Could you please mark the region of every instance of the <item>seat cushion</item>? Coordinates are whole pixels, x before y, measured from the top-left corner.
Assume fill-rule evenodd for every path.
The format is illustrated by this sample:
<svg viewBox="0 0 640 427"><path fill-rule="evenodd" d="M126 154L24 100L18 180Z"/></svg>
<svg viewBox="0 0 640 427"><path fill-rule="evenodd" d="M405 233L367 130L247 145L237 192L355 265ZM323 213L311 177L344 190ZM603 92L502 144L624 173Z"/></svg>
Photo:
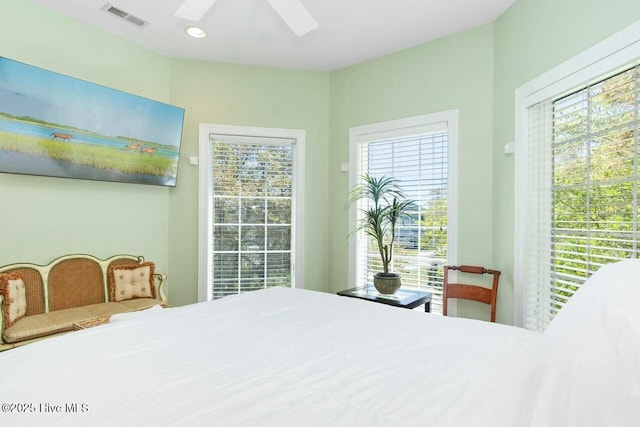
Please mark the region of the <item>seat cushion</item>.
<svg viewBox="0 0 640 427"><path fill-rule="evenodd" d="M158 304L158 300L151 298L141 298L126 301L95 304L79 307L49 312L49 313L26 316L4 331L4 341L11 344L23 341L55 334L74 330L74 323L94 318L110 316L116 314L146 309Z"/></svg>
<svg viewBox="0 0 640 427"><path fill-rule="evenodd" d="M161 302L154 298L135 298L137 299L126 300L115 303L128 308L128 310L121 312L135 311L147 309L157 305L161 304Z"/></svg>

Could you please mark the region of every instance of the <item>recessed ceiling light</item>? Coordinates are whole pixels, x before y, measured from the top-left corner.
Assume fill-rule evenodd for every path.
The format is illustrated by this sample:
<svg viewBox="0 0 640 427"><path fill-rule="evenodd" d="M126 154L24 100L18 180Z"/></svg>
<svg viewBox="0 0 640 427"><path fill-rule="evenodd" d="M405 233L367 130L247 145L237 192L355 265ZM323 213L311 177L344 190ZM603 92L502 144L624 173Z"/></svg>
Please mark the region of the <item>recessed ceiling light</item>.
<svg viewBox="0 0 640 427"><path fill-rule="evenodd" d="M193 26L188 26L185 30L188 35L195 38L203 38L207 36L207 35L206 31L201 28Z"/></svg>

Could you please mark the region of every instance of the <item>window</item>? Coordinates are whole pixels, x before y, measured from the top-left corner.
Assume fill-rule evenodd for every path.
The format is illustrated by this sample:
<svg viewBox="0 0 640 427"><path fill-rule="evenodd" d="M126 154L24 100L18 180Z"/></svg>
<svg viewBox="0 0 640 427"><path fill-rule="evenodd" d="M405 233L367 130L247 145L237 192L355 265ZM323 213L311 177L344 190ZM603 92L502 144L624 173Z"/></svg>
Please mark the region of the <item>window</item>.
<svg viewBox="0 0 640 427"><path fill-rule="evenodd" d="M411 218L398 225L394 250L392 270L401 274L402 286L433 292L432 312L442 312L442 299L443 265L447 262L454 262L455 222L455 155L457 128L457 110L439 113L352 128L350 134L350 183L352 188L365 173L377 177L386 176L398 179L408 198L415 200L418 209ZM364 233L359 233L350 240L350 286L362 286L372 283L372 276L383 268L373 239ZM351 224L355 223L359 209L355 207L351 211Z"/></svg>
<svg viewBox="0 0 640 427"><path fill-rule="evenodd" d="M638 258L638 173L640 68L637 64L638 48L612 61L606 58L586 67L578 59L574 61L581 79L587 77L588 83L576 85L577 77L571 74L557 81L553 92L543 96L534 90L534 83L523 89L532 95L520 97L523 110L520 126L524 125L516 151L516 192L519 196L516 208L516 236L517 242L516 265L516 320L519 325L535 330L543 330L590 275L603 265L627 258ZM612 42L613 51L619 51Z"/></svg>
<svg viewBox="0 0 640 427"><path fill-rule="evenodd" d="M301 224L300 175L299 171L302 155L303 133L283 130L227 127L203 125L201 132L201 159L207 159L201 170L201 233L200 300L215 299L234 294L276 286L295 286L300 283L295 273L300 267L300 247L299 232Z"/></svg>

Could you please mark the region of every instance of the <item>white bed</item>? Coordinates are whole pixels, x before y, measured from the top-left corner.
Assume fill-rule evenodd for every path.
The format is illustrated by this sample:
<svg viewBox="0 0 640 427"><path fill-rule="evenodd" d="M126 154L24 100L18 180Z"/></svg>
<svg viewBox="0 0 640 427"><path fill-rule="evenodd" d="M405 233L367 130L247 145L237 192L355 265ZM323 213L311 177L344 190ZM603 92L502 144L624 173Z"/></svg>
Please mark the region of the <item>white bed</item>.
<svg viewBox="0 0 640 427"><path fill-rule="evenodd" d="M5 425L92 426L167 425L268 426L491 426L640 425L640 353L638 349L638 315L633 315L624 332L627 342L613 354L636 367L626 376L621 364L609 363L587 380L583 373L602 361L596 354L608 351L591 351L577 370L562 364L565 347L574 362L580 343L563 336L563 328L585 323L579 316L595 317L587 284L574 305L588 305L588 309L569 310L562 322L559 315L545 334L485 322L437 316L334 295L296 289L276 288L183 307L114 316L110 323L0 353L0 424ZM618 264L622 280L615 280L617 290L626 282L637 303L640 290L640 261ZM609 282L609 274L597 274L589 282L602 298L602 282ZM624 401L612 404L602 395L612 387ZM582 385L595 379L600 388L594 392ZM609 384L598 383L599 375L607 375ZM590 404L597 400L604 408Z"/></svg>

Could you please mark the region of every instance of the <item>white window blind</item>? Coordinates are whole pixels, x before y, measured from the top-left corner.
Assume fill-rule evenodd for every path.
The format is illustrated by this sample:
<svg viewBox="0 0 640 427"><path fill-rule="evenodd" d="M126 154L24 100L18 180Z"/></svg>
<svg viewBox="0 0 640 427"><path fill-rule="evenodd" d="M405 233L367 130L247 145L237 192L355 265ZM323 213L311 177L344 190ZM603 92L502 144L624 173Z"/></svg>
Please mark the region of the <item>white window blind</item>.
<svg viewBox="0 0 640 427"><path fill-rule="evenodd" d="M431 306L432 312L442 312L442 293L443 271L442 266L446 263L448 235L447 210L449 198L448 174L449 144L449 135L446 122L431 126L422 133L405 136L393 136L404 132L390 132L366 135L358 140L358 177L366 173L375 177L387 176L397 178L408 198L415 200L419 210L413 213L410 219L398 224L392 264L392 271L400 273L403 287L432 291L433 297ZM357 239L356 258L356 287L371 284L375 273L382 271L380 256L374 241L371 237L363 234Z"/></svg>
<svg viewBox="0 0 640 427"><path fill-rule="evenodd" d="M526 258L524 262L528 265L524 291L524 327L542 331L587 278L603 265L627 258L638 258L638 168L640 67L635 66L572 92L559 98L550 98L528 108L528 205Z"/></svg>
<svg viewBox="0 0 640 427"><path fill-rule="evenodd" d="M294 161L295 139L211 134L210 139L212 158L211 162L213 178L210 217L212 235L210 253L210 273L209 300L233 294L276 286L294 286L295 223L295 190Z"/></svg>

